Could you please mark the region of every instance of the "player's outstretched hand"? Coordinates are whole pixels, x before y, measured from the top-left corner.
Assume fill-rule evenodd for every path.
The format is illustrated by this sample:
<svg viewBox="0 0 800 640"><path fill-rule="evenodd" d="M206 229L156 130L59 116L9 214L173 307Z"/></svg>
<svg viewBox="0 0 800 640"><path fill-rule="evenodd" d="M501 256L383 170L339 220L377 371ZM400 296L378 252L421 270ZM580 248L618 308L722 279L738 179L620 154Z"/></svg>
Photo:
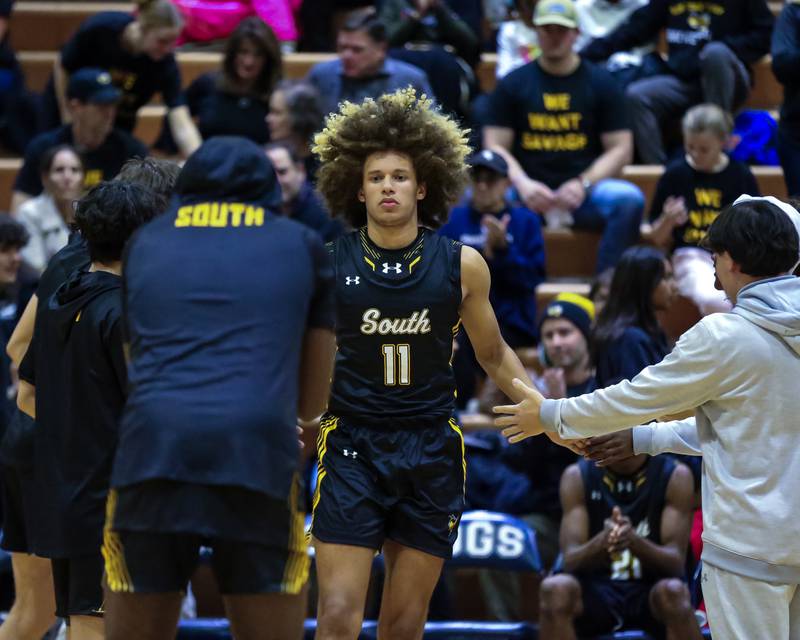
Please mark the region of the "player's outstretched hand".
<svg viewBox="0 0 800 640"><path fill-rule="evenodd" d="M494 413L503 415L495 419L495 426L504 427L502 432L512 444L544 432L539 416L540 408L544 398L538 390L527 385L516 377L513 381L513 386L522 393L523 398L518 404L497 406L493 408Z"/></svg>
<svg viewBox="0 0 800 640"><path fill-rule="evenodd" d="M585 448L588 441L587 439L562 439L557 433L548 431L544 434L554 443L564 447L581 456L585 456Z"/></svg>
<svg viewBox="0 0 800 640"><path fill-rule="evenodd" d="M604 467L634 456L632 430L628 429L626 430L605 435L593 437L585 441L583 455L587 458L596 462L597 466Z"/></svg>

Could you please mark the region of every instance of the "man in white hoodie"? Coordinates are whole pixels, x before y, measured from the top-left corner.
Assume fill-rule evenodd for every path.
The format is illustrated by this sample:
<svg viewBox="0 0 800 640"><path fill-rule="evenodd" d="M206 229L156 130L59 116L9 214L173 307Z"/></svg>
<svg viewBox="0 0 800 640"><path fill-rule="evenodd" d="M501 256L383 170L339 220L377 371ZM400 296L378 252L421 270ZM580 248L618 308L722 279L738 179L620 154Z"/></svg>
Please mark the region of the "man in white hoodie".
<svg viewBox="0 0 800 640"><path fill-rule="evenodd" d="M727 640L795 640L800 637L800 490L800 279L791 276L800 258L800 212L776 199L743 197L716 218L703 244L713 252L717 279L734 305L732 312L709 315L682 336L670 354L632 379L584 396L548 401L526 386L526 399L516 405L495 408L504 415L496 421L512 443L544 431L557 431L562 438L581 438L617 431L670 414L695 409L695 418L640 427L634 430L634 447L637 452L657 453L664 451L703 454L704 563L702 584L713 636Z"/></svg>

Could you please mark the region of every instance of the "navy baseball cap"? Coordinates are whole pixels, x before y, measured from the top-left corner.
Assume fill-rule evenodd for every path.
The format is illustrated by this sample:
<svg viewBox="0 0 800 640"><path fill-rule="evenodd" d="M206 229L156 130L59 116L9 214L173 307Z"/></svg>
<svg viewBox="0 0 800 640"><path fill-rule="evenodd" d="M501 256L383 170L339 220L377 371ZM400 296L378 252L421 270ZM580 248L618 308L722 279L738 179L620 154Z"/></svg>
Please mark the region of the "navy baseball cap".
<svg viewBox="0 0 800 640"><path fill-rule="evenodd" d="M505 177L508 175L508 166L506 160L499 154L488 149L484 149L474 154L467 159L467 164L474 168L479 167L485 167Z"/></svg>
<svg viewBox="0 0 800 640"><path fill-rule="evenodd" d="M187 160L176 182L175 192L181 204L189 204L207 199L224 200L236 200L260 205L277 212L282 203L281 190L273 167L261 147L248 139L236 136L216 136L204 142Z"/></svg>
<svg viewBox="0 0 800 640"><path fill-rule="evenodd" d="M121 91L113 85L111 77L108 72L98 68L82 68L70 76L67 89L67 98L75 99L85 103L106 104L117 102L121 96Z"/></svg>

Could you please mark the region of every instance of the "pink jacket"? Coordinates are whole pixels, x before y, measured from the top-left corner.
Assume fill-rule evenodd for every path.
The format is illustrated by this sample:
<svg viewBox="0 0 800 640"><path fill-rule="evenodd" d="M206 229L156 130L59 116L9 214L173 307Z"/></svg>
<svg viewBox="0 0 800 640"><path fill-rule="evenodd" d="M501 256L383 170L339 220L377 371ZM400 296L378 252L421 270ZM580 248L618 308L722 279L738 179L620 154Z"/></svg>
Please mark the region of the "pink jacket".
<svg viewBox="0 0 800 640"><path fill-rule="evenodd" d="M200 42L226 38L232 33L242 19L256 15L271 27L280 41L295 41L299 38L294 14L301 5L302 0L171 0L181 11L186 21L179 43L192 42Z"/></svg>

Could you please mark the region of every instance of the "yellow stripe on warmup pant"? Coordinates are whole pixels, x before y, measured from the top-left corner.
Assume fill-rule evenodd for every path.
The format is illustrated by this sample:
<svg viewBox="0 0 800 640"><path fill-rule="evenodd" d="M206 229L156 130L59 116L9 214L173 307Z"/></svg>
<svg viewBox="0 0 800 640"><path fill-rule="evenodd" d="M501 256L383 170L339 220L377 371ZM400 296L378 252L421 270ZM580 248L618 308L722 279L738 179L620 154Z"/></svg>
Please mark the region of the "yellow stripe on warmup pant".
<svg viewBox="0 0 800 640"><path fill-rule="evenodd" d="M304 532L304 513L297 508L299 496L300 484L296 473L293 479L288 502L290 514L290 522L288 546L288 556L284 572L282 588L283 593L291 595L297 595L306 583L308 579L310 564Z"/></svg>
<svg viewBox="0 0 800 640"><path fill-rule="evenodd" d="M102 553L105 563L106 580L111 591L132 593L134 589L125 558L123 546L118 534L113 529L113 522L117 504L117 490L111 489L108 494L106 508L106 518L103 531L103 538Z"/></svg>

